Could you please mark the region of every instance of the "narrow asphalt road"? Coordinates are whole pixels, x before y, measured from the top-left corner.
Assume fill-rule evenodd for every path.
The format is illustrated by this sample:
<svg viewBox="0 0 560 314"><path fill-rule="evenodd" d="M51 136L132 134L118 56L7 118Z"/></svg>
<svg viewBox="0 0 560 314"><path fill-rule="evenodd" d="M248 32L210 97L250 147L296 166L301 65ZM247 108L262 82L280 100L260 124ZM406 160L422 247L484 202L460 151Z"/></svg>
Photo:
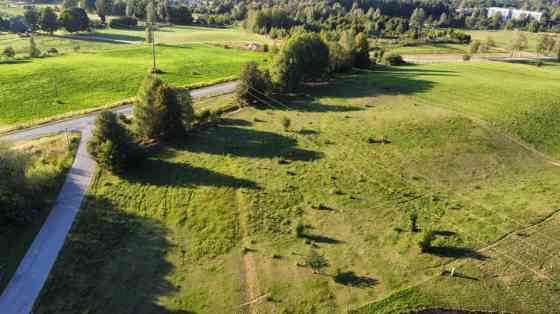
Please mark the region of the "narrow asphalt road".
<svg viewBox="0 0 560 314"><path fill-rule="evenodd" d="M19 130L0 137L0 141L13 141L31 139L47 134L69 131L80 131L85 126L92 125L98 112L93 113L73 118L53 122L30 128ZM231 92L236 88L238 82L228 82L190 91L193 98L205 97L213 95ZM131 106L122 107L113 109L115 113L131 114L133 110Z"/></svg>
<svg viewBox="0 0 560 314"><path fill-rule="evenodd" d="M96 113L85 116L49 124L30 129L22 130L0 138L7 141L29 139L48 134L60 132L67 130L78 131L82 133L80 144L75 159L53 208L46 221L37 235L0 298L0 314L29 314L54 264L80 208L95 169L95 163L89 155L86 148L91 134ZM196 98L233 91L237 83L231 82L191 91L192 96ZM117 112L127 114L131 113L131 107L124 107L116 110Z"/></svg>

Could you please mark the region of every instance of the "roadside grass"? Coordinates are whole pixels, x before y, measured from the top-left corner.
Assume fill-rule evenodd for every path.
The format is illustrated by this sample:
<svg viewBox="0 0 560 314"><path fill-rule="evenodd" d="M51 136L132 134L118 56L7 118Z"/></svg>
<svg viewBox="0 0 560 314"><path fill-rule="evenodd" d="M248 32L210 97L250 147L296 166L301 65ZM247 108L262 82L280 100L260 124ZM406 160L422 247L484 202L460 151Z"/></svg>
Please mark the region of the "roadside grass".
<svg viewBox="0 0 560 314"><path fill-rule="evenodd" d="M285 313L337 313L354 309L374 313L407 308L448 307L530 313L546 313L560 304L559 294L549 293L551 287L526 268L501 256L498 252L509 252L529 267L557 279L559 258L546 253L556 241L546 242L541 233L554 238L560 231L556 218L529 231L514 232L547 218L559 209L560 170L506 138L460 114L437 105L418 104L418 97L445 95L436 76L458 71L453 63L446 68L410 67L392 71L348 75L326 86L307 89L307 95L281 99L284 106L245 109L223 118L219 126L200 130L168 146L135 171L121 178L99 173L33 313L120 312L151 313L228 312ZM304 261L312 248L326 257L329 265L318 274L313 274ZM437 233L429 253L421 253L417 243L428 229ZM456 264L464 276L451 279L439 275ZM413 209L418 215L419 232L411 232L409 216ZM490 250L476 251L514 231L513 235ZM489 75L473 64L461 75ZM454 92L470 87L452 78ZM292 124L286 130L280 121L288 117ZM518 302L515 293L535 302ZM247 306L251 296L265 296ZM522 72L528 70L522 65L512 65ZM492 64L494 72L504 71L499 66Z"/></svg>
<svg viewBox="0 0 560 314"><path fill-rule="evenodd" d="M134 96L140 83L147 75L152 62L150 47L136 47L131 49L94 53L76 53L50 58L28 60L18 64L2 64L3 74L0 78L0 84L3 88L0 92L0 128L6 128L12 125L31 122L70 112L93 108ZM171 84L188 87L207 85L233 79L237 76L243 63L253 60L263 63L269 55L261 53L227 50L222 48L203 45L172 46L162 45L157 48L158 69L163 71L160 77Z"/></svg>
<svg viewBox="0 0 560 314"><path fill-rule="evenodd" d="M71 142L70 149L67 145L67 140L65 134L46 137L34 140L13 143L13 148L27 153L31 155L30 168L30 172L37 173L41 173L43 176L48 177L52 184L44 194L38 195L34 201L36 208L39 212L37 217L28 225L24 226L6 225L0 225L0 247L3 253L0 257L0 291L2 291L8 283L30 245L46 219L64 181L67 170L71 167L79 140L79 134L72 133L68 136Z"/></svg>

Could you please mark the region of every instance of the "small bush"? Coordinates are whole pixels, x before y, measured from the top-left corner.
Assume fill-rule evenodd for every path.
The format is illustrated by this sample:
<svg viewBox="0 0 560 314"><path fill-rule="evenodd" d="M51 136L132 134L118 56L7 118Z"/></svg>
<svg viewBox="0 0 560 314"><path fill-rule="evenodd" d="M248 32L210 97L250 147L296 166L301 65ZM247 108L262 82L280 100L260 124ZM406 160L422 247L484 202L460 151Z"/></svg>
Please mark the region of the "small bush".
<svg viewBox="0 0 560 314"><path fill-rule="evenodd" d="M138 21L137 19L133 17L123 16L124 17L119 17L111 19L108 25L112 28L133 28L137 26L138 25Z"/></svg>
<svg viewBox="0 0 560 314"><path fill-rule="evenodd" d="M127 129L120 123L116 114L110 111L103 111L96 119L92 137L87 147L88 151L96 161L101 168L105 169L117 174L124 173L127 169L136 164L140 161L143 154L134 142Z"/></svg>
<svg viewBox="0 0 560 314"><path fill-rule="evenodd" d="M255 103L259 103L266 102L266 98L270 93L272 89L272 85L269 74L260 70L255 62L249 62L242 67L239 83L236 89L236 99L238 103L245 105L251 105Z"/></svg>
<svg viewBox="0 0 560 314"><path fill-rule="evenodd" d="M420 248L422 253L424 253L429 252L432 247L432 243L435 237L433 231L429 230L427 230L422 234L422 238L421 239L418 243L419 247Z"/></svg>
<svg viewBox="0 0 560 314"><path fill-rule="evenodd" d="M322 255L321 255L316 251L312 249L309 253L305 260L306 265L312 269L314 274L320 273L322 269L329 266L329 263L327 259Z"/></svg>
<svg viewBox="0 0 560 314"><path fill-rule="evenodd" d="M418 231L418 227L417 223L418 217L416 210L412 210L409 215L410 225L410 231L412 232L416 232Z"/></svg>
<svg viewBox="0 0 560 314"><path fill-rule="evenodd" d="M3 56L7 58L11 58L15 57L16 53L14 49L10 46L6 47L5 47L2 53Z"/></svg>
<svg viewBox="0 0 560 314"><path fill-rule="evenodd" d="M306 227L303 223L299 222L298 222L294 229L294 232L297 238L303 238L305 235Z"/></svg>
<svg viewBox="0 0 560 314"><path fill-rule="evenodd" d="M395 66L402 65L406 64L406 63L400 54L392 53L390 53L383 56L383 63L387 65Z"/></svg>
<svg viewBox="0 0 560 314"><path fill-rule="evenodd" d="M47 49L47 54L51 55L55 55L59 53L57 49L53 47L51 47Z"/></svg>
<svg viewBox="0 0 560 314"><path fill-rule="evenodd" d="M463 61L470 61L471 59L471 55L469 54L464 54L462 57Z"/></svg>
<svg viewBox="0 0 560 314"><path fill-rule="evenodd" d="M281 124L285 131L289 130L291 124L291 120L289 118L285 117L283 117L281 121Z"/></svg>

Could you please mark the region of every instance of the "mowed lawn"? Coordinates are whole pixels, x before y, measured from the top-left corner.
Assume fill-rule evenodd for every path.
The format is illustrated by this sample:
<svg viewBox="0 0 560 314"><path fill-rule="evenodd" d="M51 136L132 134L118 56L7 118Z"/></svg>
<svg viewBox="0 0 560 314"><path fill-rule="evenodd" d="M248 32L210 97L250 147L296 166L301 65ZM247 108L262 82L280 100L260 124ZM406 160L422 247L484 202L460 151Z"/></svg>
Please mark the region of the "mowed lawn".
<svg viewBox="0 0 560 314"><path fill-rule="evenodd" d="M56 57L26 61L10 64L2 64L2 75L0 75L0 128L11 125L43 119L62 114L108 104L134 96L141 82L148 74L152 62L150 47L133 47L128 49L95 53L75 53ZM172 84L183 86L198 86L235 78L243 64L252 60L263 62L267 58L267 54L219 48L201 44L199 45L170 46L157 46L157 56L158 68L164 72L159 77Z"/></svg>
<svg viewBox="0 0 560 314"><path fill-rule="evenodd" d="M557 63L548 63L541 67L529 64L517 64L502 62L455 62L453 63L401 67L386 71L381 71L369 78L371 84L392 93L398 94L402 93L411 94L418 103L435 105L482 119L504 131L522 139L538 149L560 159L560 76L560 68Z"/></svg>
<svg viewBox="0 0 560 314"><path fill-rule="evenodd" d="M373 313L435 307L446 307L526 313L546 313L560 305L557 287L559 259L554 253L559 247L560 220L555 215L560 207L560 170L498 133L455 111L417 101L418 97L438 92L437 83L418 83L418 77L433 77L445 69L414 67L391 72L348 75L327 86L308 89L308 96L285 99L259 109L249 108L223 118L219 126L201 130L166 147L137 170L121 178L100 172L37 304L34 313L236 313L338 313L350 310ZM316 275L303 263L312 248L327 258L329 266ZM427 229L436 233L431 253L421 253L417 243ZM414 210L418 215L419 232L411 232L409 216ZM440 275L455 266L455 278ZM291 119L289 129L282 128L282 118ZM488 76L473 64L472 73ZM455 84L452 90L460 91L469 85ZM531 229L523 229L549 218L553 218ZM480 250L510 234L495 246ZM447 71L457 71L453 64Z"/></svg>

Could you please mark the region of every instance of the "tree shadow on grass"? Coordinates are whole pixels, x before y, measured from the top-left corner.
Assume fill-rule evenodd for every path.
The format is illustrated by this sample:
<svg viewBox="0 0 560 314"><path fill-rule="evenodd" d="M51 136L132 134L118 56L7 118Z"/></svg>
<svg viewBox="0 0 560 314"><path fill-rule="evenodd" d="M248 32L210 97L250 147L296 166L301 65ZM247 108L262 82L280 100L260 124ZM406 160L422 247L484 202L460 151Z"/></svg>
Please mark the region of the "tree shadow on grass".
<svg viewBox="0 0 560 314"><path fill-rule="evenodd" d="M337 80L327 86L323 86L311 89L311 97L324 97L345 98L349 99L363 97L370 97L384 95L398 95L403 94L407 95L424 92L430 90L435 85L431 80L417 78L420 76L424 77L437 76L454 76L456 72L443 70L433 70L412 66L405 67L392 67L382 71L361 71L349 74L343 75Z"/></svg>
<svg viewBox="0 0 560 314"><path fill-rule="evenodd" d="M188 187L201 186L227 187L236 188L258 189L259 188L255 182L218 173L205 168L194 167L185 163L176 163L158 159L148 159L137 171L131 172L122 178L131 182L135 182L147 185L158 186Z"/></svg>
<svg viewBox="0 0 560 314"><path fill-rule="evenodd" d="M83 207L76 220L35 306L33 313L145 313L186 314L191 312L184 310L170 310L157 303L161 296L171 295L177 292L177 288L166 279L167 275L173 271L173 266L165 258L166 252L172 248L172 244L168 241L166 229L156 221L143 217L132 215L122 210L107 198L89 195L86 200Z"/></svg>
<svg viewBox="0 0 560 314"><path fill-rule="evenodd" d="M345 242L327 236L311 234L302 234L301 237L308 240L312 241L316 243L331 244L340 244Z"/></svg>
<svg viewBox="0 0 560 314"><path fill-rule="evenodd" d="M378 280L370 277L357 275L354 271L346 271L344 272L338 272L333 278L336 283L348 286L359 288L369 288L373 287L378 284Z"/></svg>
<svg viewBox="0 0 560 314"><path fill-rule="evenodd" d="M293 161L313 161L322 158L323 154L319 152L297 148L297 140L293 138L275 133L228 125L212 128L191 134L189 140L180 142L173 144L173 148L190 151L196 153L205 153L217 155L229 155L248 158L280 158Z"/></svg>
<svg viewBox="0 0 560 314"><path fill-rule="evenodd" d="M432 247L426 250L426 253L441 257L464 258L472 258L478 260L483 261L488 259L488 257L470 248L449 246L438 246L436 247Z"/></svg>

